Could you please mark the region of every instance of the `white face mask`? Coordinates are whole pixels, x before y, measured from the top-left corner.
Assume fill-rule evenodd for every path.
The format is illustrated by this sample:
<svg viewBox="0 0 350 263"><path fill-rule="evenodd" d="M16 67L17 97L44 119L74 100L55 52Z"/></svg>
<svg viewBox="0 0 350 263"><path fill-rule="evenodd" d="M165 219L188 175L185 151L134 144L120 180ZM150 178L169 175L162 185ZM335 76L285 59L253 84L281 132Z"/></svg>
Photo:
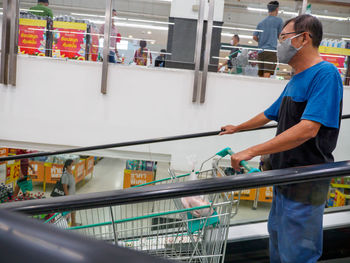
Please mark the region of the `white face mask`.
<svg viewBox="0 0 350 263"><path fill-rule="evenodd" d="M290 61L303 46L299 47L301 48L296 48L291 44L291 40L301 35L303 33L301 33L297 35L287 39L280 43L278 43L277 49L277 53L278 59L280 63L288 64Z"/></svg>
<svg viewBox="0 0 350 263"><path fill-rule="evenodd" d="M231 39L230 42L231 45L234 46L234 40Z"/></svg>

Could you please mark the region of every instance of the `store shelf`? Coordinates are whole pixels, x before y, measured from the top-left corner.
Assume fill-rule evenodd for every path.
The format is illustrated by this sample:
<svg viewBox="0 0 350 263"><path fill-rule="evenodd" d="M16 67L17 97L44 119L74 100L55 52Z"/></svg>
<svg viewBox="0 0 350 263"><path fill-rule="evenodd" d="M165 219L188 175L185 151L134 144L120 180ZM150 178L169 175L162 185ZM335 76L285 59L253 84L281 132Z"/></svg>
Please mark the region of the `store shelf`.
<svg viewBox="0 0 350 263"><path fill-rule="evenodd" d="M334 188L343 188L350 189L350 185L344 184L336 184L332 183L331 186Z"/></svg>
<svg viewBox="0 0 350 263"><path fill-rule="evenodd" d="M331 192L330 197L334 198L335 196L336 195L332 193ZM345 195L346 200L347 199L350 199L350 195Z"/></svg>
<svg viewBox="0 0 350 263"><path fill-rule="evenodd" d="M319 48L319 52L325 54L332 54L339 55L350 56L350 49L339 48L331 47L320 46Z"/></svg>

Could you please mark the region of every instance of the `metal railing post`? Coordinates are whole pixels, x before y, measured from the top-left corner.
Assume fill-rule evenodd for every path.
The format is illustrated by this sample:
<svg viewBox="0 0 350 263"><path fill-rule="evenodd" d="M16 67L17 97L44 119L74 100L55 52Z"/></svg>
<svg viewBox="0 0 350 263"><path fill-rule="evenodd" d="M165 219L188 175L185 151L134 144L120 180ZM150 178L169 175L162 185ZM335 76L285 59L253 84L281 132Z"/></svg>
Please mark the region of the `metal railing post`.
<svg viewBox="0 0 350 263"><path fill-rule="evenodd" d="M201 83L200 72L201 53L202 43L203 32L204 20L205 0L199 0L200 2L198 18L197 23L197 32L196 37L195 52L194 56L195 68L194 74L193 93L192 102L197 102L198 92Z"/></svg>
<svg viewBox="0 0 350 263"><path fill-rule="evenodd" d="M19 0L5 0L3 3L3 19L2 32L1 55L1 62L0 83L7 85L16 85L17 50L18 34L18 28L19 6Z"/></svg>
<svg viewBox="0 0 350 263"><path fill-rule="evenodd" d="M112 1L114 0L106 0L105 22L104 29L104 38L103 53L103 57L101 86L101 93L106 94L107 92L108 69L110 46L110 35L112 23Z"/></svg>
<svg viewBox="0 0 350 263"><path fill-rule="evenodd" d="M18 47L18 39L19 17L19 0L11 0L11 10L10 14L11 18L10 39L9 46L9 84L13 86L16 86L17 61Z"/></svg>
<svg viewBox="0 0 350 263"><path fill-rule="evenodd" d="M307 0L303 0L301 12L300 14L305 14L307 8L308 2Z"/></svg>
<svg viewBox="0 0 350 263"><path fill-rule="evenodd" d="M204 61L203 72L201 77L202 79L201 84L200 103L204 103L205 101L206 90L208 69L210 62L211 45L212 39L212 34L213 26L214 14L215 0L209 0L209 9L207 27L206 36L206 40L204 56Z"/></svg>
<svg viewBox="0 0 350 263"><path fill-rule="evenodd" d="M8 71L7 73L8 65L8 49L9 33L8 26L9 28L8 8L8 0L4 0L3 3L3 10L2 27L2 31L1 52L1 66L0 79L0 83L5 84L9 83L8 82Z"/></svg>

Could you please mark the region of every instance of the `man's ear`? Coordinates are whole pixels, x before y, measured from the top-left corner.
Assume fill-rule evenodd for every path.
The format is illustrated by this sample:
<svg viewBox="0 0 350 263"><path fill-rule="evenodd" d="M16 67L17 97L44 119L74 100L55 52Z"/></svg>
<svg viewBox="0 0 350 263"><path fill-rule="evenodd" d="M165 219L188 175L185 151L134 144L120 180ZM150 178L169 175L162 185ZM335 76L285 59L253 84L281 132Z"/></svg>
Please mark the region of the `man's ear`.
<svg viewBox="0 0 350 263"><path fill-rule="evenodd" d="M307 33L303 35L303 43L302 44L303 46L307 44L308 43L312 43L312 38L310 37L310 33L306 32Z"/></svg>

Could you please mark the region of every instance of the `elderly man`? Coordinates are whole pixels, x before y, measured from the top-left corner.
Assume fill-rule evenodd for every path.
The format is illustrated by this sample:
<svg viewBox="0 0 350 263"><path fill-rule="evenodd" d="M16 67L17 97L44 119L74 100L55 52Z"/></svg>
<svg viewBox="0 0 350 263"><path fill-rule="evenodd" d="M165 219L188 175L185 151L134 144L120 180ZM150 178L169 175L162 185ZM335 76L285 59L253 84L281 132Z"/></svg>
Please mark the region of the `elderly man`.
<svg viewBox="0 0 350 263"><path fill-rule="evenodd" d="M322 39L322 25L318 19L310 15L301 15L286 22L280 35L279 44L277 48L277 54L280 62L289 64L295 70L295 74L285 88L280 96L266 111L247 121L237 126L229 125L222 127L223 131L221 134L229 134L262 126L272 120L278 121L277 136L266 142L249 148L230 157L233 168L239 170L241 160L249 160L256 156L267 154L271 154L271 161L272 169L276 169L333 162L334 158L332 153L336 147L339 131L342 108L343 88L341 78L337 69L331 64L321 59L318 48ZM322 253L322 226L323 214L330 180L315 181L317 182L293 184L274 187L274 195L268 223L268 228L270 236L270 259L271 263L284 262L300 262L307 263L316 262Z"/></svg>

